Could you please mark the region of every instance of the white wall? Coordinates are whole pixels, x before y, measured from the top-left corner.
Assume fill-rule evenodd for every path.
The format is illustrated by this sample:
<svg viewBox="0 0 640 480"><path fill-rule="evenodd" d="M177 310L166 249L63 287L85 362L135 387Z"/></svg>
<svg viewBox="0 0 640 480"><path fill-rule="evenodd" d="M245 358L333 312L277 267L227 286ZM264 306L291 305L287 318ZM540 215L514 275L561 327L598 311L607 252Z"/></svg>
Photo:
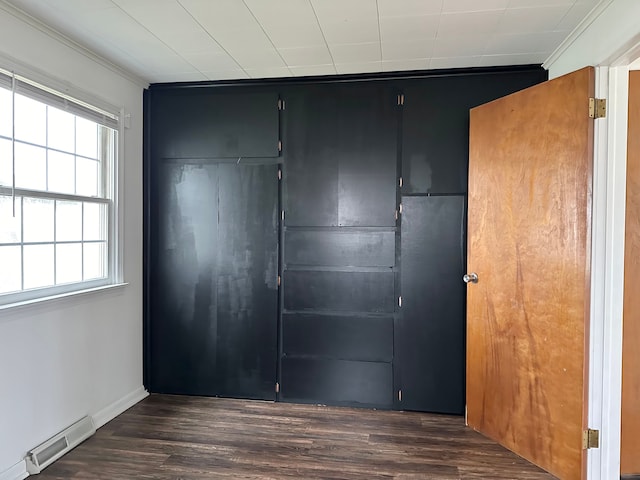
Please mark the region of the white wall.
<svg viewBox="0 0 640 480"><path fill-rule="evenodd" d="M600 8L593 12L599 14L593 16L583 25L578 26L578 30L543 64L549 71L549 78L554 78L579 69L586 66L608 66L612 60L616 60L625 52L640 41L640 0L602 0Z"/></svg>
<svg viewBox="0 0 640 480"><path fill-rule="evenodd" d="M29 306L0 311L0 478L11 478L8 472L20 472L20 463L27 451L85 415L102 412L99 418L106 420L121 408L140 399L144 394L142 386L142 83L116 73L116 69L108 68L86 52L71 47L64 41L36 26L0 1L0 67L5 56L71 85L71 89L87 92L131 114L131 126L124 134L124 158L119 159L125 178L120 193L124 208L124 280L128 285L110 290Z"/></svg>

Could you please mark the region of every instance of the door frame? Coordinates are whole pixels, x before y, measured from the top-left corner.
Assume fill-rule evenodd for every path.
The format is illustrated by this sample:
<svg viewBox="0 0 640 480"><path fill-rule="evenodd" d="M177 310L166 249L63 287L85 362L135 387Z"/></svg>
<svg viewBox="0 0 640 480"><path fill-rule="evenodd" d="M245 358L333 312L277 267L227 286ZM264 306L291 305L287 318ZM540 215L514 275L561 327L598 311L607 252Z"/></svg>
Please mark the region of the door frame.
<svg viewBox="0 0 640 480"><path fill-rule="evenodd" d="M633 46L617 53L601 66L596 68L596 98L607 98L607 116L604 122L596 121L594 129L594 143L592 259L590 360L589 367L589 427L600 430L600 440L601 448L588 451L587 480L620 478L621 393L622 389L622 340L624 269L624 253L628 116L628 71L640 69L640 39L636 39Z"/></svg>

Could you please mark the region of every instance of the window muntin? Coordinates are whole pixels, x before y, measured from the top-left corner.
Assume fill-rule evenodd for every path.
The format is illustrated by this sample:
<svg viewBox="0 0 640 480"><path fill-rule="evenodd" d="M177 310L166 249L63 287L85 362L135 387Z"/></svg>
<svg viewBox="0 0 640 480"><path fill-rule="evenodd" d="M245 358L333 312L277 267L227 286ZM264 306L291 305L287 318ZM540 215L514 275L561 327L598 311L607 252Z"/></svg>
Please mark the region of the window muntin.
<svg viewBox="0 0 640 480"><path fill-rule="evenodd" d="M114 126L118 119L81 102L74 103L67 96L57 96L48 89L40 89L32 83L19 84L21 93L14 92L0 70L0 263L2 270L0 277L0 305L114 283L114 178L118 136ZM67 111L59 107L70 106Z"/></svg>

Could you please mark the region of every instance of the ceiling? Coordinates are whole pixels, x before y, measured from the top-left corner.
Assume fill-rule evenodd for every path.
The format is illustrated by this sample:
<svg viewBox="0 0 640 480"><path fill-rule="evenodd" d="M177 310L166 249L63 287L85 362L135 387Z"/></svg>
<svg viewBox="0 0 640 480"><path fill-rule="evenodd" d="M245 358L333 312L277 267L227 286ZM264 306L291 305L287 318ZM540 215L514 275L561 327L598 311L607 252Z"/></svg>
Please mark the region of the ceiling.
<svg viewBox="0 0 640 480"><path fill-rule="evenodd" d="M596 5L600 0L5 0L117 65L152 83L163 82L301 76L542 63Z"/></svg>

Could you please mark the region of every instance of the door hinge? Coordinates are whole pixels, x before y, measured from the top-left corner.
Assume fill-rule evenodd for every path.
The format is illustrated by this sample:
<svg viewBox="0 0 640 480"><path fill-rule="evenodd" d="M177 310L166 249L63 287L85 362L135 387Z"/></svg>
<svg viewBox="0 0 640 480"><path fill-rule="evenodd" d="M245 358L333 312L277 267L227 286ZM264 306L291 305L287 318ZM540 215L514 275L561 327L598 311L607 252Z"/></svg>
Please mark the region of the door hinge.
<svg viewBox="0 0 640 480"><path fill-rule="evenodd" d="M281 277L282 276L278 275L277 280L277 285L280 286L281 286Z"/></svg>
<svg viewBox="0 0 640 480"><path fill-rule="evenodd" d="M398 94L397 97L397 105L401 106L404 105L404 101L405 99L404 94Z"/></svg>
<svg viewBox="0 0 640 480"><path fill-rule="evenodd" d="M403 208L403 206L400 202L399 207L399 214L402 214Z"/></svg>
<svg viewBox="0 0 640 480"><path fill-rule="evenodd" d="M278 142L278 152L282 152L282 142L280 139Z"/></svg>
<svg viewBox="0 0 640 480"><path fill-rule="evenodd" d="M279 99L278 102L278 110L285 110L286 105L284 100L283 99Z"/></svg>
<svg viewBox="0 0 640 480"><path fill-rule="evenodd" d="M275 387L275 392L278 393L280 392L280 386L278 382L276 382Z"/></svg>
<svg viewBox="0 0 640 480"><path fill-rule="evenodd" d="M401 307L402 307L402 298L400 295L398 298L398 306Z"/></svg>
<svg viewBox="0 0 640 480"><path fill-rule="evenodd" d="M403 185L403 178L401 177L399 177L399 187L402 187Z"/></svg>
<svg viewBox="0 0 640 480"><path fill-rule="evenodd" d="M285 219L285 212L283 209L281 212L281 218L283 222Z"/></svg>
<svg viewBox="0 0 640 480"><path fill-rule="evenodd" d="M606 118L606 99L589 98L589 118Z"/></svg>
<svg viewBox="0 0 640 480"><path fill-rule="evenodd" d="M281 180L282 178L282 171L280 168L278 171L278 180Z"/></svg>
<svg viewBox="0 0 640 480"><path fill-rule="evenodd" d="M592 429L588 429L583 431L583 449L594 449L599 448L599 430Z"/></svg>
<svg viewBox="0 0 640 480"><path fill-rule="evenodd" d="M401 402L402 400L402 392L401 388L398 392L398 401Z"/></svg>

